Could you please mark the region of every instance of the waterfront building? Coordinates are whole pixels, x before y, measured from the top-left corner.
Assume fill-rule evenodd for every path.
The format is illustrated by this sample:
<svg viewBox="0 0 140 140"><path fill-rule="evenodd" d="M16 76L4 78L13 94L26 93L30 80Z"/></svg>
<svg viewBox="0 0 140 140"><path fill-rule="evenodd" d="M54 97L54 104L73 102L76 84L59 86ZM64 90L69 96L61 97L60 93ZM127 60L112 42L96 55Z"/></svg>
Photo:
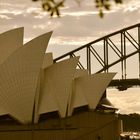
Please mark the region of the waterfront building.
<svg viewBox="0 0 140 140"><path fill-rule="evenodd" d="M3 140L26 140L38 140L42 139L51 140L79 140L89 139L96 140L118 140L121 132L121 122L118 118L115 112L117 109L112 106L104 95L107 87L116 73L106 73L90 74L85 70L78 69L77 67L79 56L67 59L54 63L52 53L45 53L52 33L51 31L38 37L23 45L23 28L17 28L0 35L0 39L1 43L0 50L4 50L0 57L0 139Z"/></svg>

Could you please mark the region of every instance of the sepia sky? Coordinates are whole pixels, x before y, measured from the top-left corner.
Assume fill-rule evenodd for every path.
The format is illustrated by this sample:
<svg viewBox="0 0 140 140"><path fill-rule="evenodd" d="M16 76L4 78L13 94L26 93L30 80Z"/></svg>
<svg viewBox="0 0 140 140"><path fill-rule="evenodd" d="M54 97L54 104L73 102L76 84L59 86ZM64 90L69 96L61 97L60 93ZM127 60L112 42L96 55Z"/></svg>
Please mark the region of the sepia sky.
<svg viewBox="0 0 140 140"><path fill-rule="evenodd" d="M14 28L23 26L25 31L24 36L24 43L35 37L51 30L53 30L53 35L51 40L49 44L47 52L53 52L54 57L59 56L69 51L81 46L102 36L128 26L135 24L140 23L140 0L125 0L123 5L112 6L112 8L109 12L105 10L105 16L102 20L98 15L98 11L94 8L93 0L83 0L80 6L73 0L67 0L65 7L61 11L61 18L50 18L47 13L42 11L40 2L31 2L31 0L0 0L0 33ZM139 88L135 89L130 89L124 92L119 92L114 89L108 89L108 97L112 102L115 106L119 108L121 113L133 113L135 112L140 113L140 89Z"/></svg>

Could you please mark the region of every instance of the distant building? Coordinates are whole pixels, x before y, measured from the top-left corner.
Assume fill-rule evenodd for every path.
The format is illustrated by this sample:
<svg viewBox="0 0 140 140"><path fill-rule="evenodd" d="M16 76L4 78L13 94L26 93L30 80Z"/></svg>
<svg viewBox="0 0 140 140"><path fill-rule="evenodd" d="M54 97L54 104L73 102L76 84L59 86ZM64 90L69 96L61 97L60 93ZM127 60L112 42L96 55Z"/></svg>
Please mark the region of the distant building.
<svg viewBox="0 0 140 140"><path fill-rule="evenodd" d="M57 63L53 63L52 53L45 54L48 43L51 36L52 32L47 33L38 37L23 45L23 28L17 28L0 35L1 46L0 49L2 53L0 57L0 140L14 140L18 139L23 140L38 140L42 139L53 140L85 140L89 139L96 140L118 140L122 130L121 126L121 122L118 118L115 112L116 110L103 95L108 85L111 81L115 74L116 73L108 73L90 74L85 70L81 70L76 68L79 58L79 57L70 58Z"/></svg>

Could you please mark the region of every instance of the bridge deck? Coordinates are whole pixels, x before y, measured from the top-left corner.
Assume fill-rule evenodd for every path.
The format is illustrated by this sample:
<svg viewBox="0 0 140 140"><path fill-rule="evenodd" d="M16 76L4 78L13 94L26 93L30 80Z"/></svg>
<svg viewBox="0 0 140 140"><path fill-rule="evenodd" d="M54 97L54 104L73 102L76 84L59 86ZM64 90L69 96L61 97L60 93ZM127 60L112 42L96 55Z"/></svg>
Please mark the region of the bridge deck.
<svg viewBox="0 0 140 140"><path fill-rule="evenodd" d="M115 87L119 89L120 91L125 90L128 88L136 86L134 87L139 86L140 86L140 79L115 79L114 81L113 79L109 85L109 87Z"/></svg>

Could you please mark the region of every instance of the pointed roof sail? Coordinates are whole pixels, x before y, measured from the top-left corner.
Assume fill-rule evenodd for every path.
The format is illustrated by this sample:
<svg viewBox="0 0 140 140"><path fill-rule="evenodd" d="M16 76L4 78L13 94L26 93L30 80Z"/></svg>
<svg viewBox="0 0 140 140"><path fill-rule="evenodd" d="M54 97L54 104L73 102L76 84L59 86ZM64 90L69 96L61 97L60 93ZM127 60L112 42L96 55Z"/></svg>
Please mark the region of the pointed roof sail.
<svg viewBox="0 0 140 140"><path fill-rule="evenodd" d="M76 67L79 57L76 57L69 59L56 63L49 67L45 69L44 76L44 84L42 92L40 96L40 103L39 110L39 114L47 113L48 112L57 111L59 112L61 117L65 117L68 103L68 99L71 92L72 84L72 82L74 75Z"/></svg>
<svg viewBox="0 0 140 140"><path fill-rule="evenodd" d="M85 96L89 104L89 108L91 109L95 109L100 100L106 89L109 84L115 75L117 73L97 73L99 74L94 74L90 77L92 78L86 79L87 83L89 83L89 86L88 85L84 87L87 88L88 88L87 93L87 95L85 91ZM90 88L88 87L90 86Z"/></svg>
<svg viewBox="0 0 140 140"><path fill-rule="evenodd" d="M83 106L88 105L90 109L95 109L101 98L106 88L116 73L101 73L97 74L89 75L87 70L76 69L79 58L80 57L76 57L64 60L57 63L53 63L52 53L45 54L46 48L50 39L52 32L47 33L40 36L23 45L23 28L17 28L4 33L0 35L0 43L1 41L0 50L1 53L0 58L0 117L7 114L11 116L22 123L26 124L31 122L38 123L39 115L50 112L58 111L61 117L66 117L68 113L69 117L75 108Z"/></svg>
<svg viewBox="0 0 140 140"><path fill-rule="evenodd" d="M88 76L88 71L84 69L76 69L73 82L72 87L72 92L70 96L69 97L68 113L68 116L71 116L74 108L86 105L88 105L88 103L85 98L84 94L81 94L82 90L81 92L81 87L79 85L79 78L81 77ZM75 100L76 99L78 100Z"/></svg>
<svg viewBox="0 0 140 140"><path fill-rule="evenodd" d="M83 76L87 76L88 75L88 71L85 69L76 69L75 73L74 78L78 78Z"/></svg>
<svg viewBox="0 0 140 140"><path fill-rule="evenodd" d="M17 48L18 50L18 48L23 46L23 29L25 28L21 27L19 28L15 28L17 29L10 30L1 34L0 35L0 54L1 52L0 57L0 64L2 64Z"/></svg>
<svg viewBox="0 0 140 140"><path fill-rule="evenodd" d="M49 32L38 37L25 44L24 46L18 49L10 56L8 58L0 67L0 96L0 107L4 107L2 109L9 113L10 115L18 120L23 123L30 123L32 122L32 118L34 102L39 73L40 73L40 68L42 67L43 59L49 40L51 36L52 32Z"/></svg>
<svg viewBox="0 0 140 140"><path fill-rule="evenodd" d="M42 68L44 69L48 67L53 64L53 57L52 53L46 53L44 57Z"/></svg>
<svg viewBox="0 0 140 140"><path fill-rule="evenodd" d="M36 90L35 103L34 114L34 118L33 119L34 123L38 123L39 117L38 111L39 99L40 93L42 90L44 83L44 71L45 69L53 64L53 58L52 53L46 53L44 57L43 63L42 66L40 73L40 76L38 77L39 79L38 80L38 84L36 85L38 85Z"/></svg>
<svg viewBox="0 0 140 140"><path fill-rule="evenodd" d="M39 119L38 112L39 98L41 89L41 85L42 77L41 75L42 69L41 69L38 79L36 90L34 102L34 110L33 114L34 112L33 117L33 122L36 123L37 123Z"/></svg>
<svg viewBox="0 0 140 140"><path fill-rule="evenodd" d="M72 114L74 108L86 105L88 105L90 109L95 109L106 88L111 81L115 74L116 73L98 73L100 74L96 74L80 77L76 79L75 80L74 88L73 89L72 98L69 111L69 115L73 115Z"/></svg>

